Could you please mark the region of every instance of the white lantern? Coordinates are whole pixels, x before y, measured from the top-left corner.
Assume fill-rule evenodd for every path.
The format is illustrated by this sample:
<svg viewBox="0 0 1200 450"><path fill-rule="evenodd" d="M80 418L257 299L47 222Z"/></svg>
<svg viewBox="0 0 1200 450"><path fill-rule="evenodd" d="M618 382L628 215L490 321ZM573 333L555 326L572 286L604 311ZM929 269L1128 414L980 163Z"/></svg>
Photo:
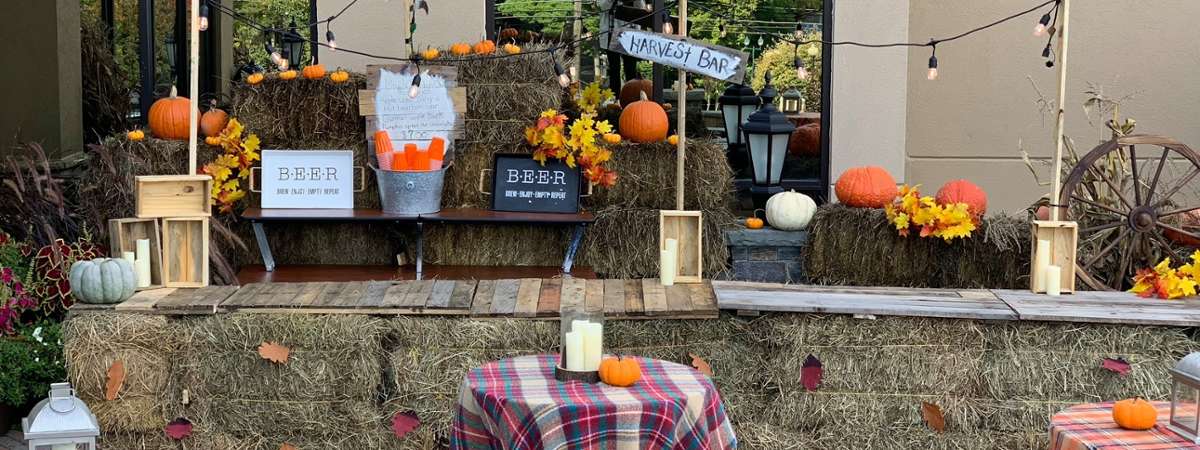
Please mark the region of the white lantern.
<svg viewBox="0 0 1200 450"><path fill-rule="evenodd" d="M83 401L76 397L70 383L53 383L49 392L49 397L35 405L28 416L22 420L24 435L30 450L96 450L95 440L100 432L97 420Z"/></svg>
<svg viewBox="0 0 1200 450"><path fill-rule="evenodd" d="M1171 373L1173 380L1172 386L1170 420L1168 426L1171 430L1194 443L1200 444L1200 412L1197 408L1200 404L1200 351L1188 355L1177 362Z"/></svg>

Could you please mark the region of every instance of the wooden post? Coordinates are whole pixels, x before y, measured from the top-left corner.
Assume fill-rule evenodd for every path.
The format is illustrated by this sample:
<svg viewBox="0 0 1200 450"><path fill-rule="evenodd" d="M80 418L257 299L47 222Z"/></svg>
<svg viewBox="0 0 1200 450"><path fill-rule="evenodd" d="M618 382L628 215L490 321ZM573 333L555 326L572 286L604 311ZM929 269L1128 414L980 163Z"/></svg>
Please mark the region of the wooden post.
<svg viewBox="0 0 1200 450"><path fill-rule="evenodd" d="M199 115L199 57L200 41L199 18L200 0L190 0L190 33L189 44L190 48L189 57L189 97L191 114ZM198 123L198 116L189 120L189 167L187 175L194 175L197 171Z"/></svg>
<svg viewBox="0 0 1200 450"><path fill-rule="evenodd" d="M678 137L676 165L676 210L685 210L685 203L684 188L685 170L686 127L687 72L681 69L678 71L677 100L677 128L676 133ZM678 31L679 35L686 38L688 34L687 21L687 0L679 0L679 24Z"/></svg>
<svg viewBox="0 0 1200 450"><path fill-rule="evenodd" d="M1052 196L1050 200L1052 205L1059 205L1061 192L1062 164L1065 108L1064 104L1066 100L1066 86L1069 24L1069 6L1070 0L1061 0L1059 13L1062 19L1058 29L1059 37L1058 55L1057 62L1058 66L1057 107L1056 124L1054 134L1056 149L1055 154ZM1061 206L1052 206L1050 210L1050 221L1061 221Z"/></svg>
<svg viewBox="0 0 1200 450"><path fill-rule="evenodd" d="M579 74L582 70L582 44L580 41L582 34L583 20L581 16L582 14L582 0L574 0L573 5L573 11L574 19L572 29L573 27L573 40L577 45L574 56L574 66Z"/></svg>

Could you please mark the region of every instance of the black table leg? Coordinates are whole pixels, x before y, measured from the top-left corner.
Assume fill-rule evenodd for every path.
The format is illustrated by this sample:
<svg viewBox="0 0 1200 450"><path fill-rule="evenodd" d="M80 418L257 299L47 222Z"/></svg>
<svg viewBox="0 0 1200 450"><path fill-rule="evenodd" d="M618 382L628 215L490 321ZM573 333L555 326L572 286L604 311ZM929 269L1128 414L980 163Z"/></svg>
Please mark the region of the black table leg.
<svg viewBox="0 0 1200 450"><path fill-rule="evenodd" d="M570 274L574 263L574 259L582 240L586 226L586 224L579 224L574 229L573 234L563 261L562 270L564 274Z"/></svg>
<svg viewBox="0 0 1200 450"><path fill-rule="evenodd" d="M417 229L416 258L415 264L416 268L416 280L423 280L423 242L424 238L423 223L419 221L416 224Z"/></svg>

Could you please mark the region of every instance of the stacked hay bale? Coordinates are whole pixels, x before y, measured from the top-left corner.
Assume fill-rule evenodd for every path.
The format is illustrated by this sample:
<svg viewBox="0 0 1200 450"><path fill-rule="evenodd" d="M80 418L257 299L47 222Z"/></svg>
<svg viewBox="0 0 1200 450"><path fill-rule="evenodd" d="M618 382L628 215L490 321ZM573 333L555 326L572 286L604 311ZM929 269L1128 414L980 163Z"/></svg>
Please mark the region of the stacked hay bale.
<svg viewBox="0 0 1200 450"><path fill-rule="evenodd" d="M938 288L1020 288L1028 286L1030 243L1029 234L1030 226L1027 220L1006 215L993 215L985 218L971 237L948 243L936 238L900 237L888 221L882 209L852 208L836 204L819 207L810 228L810 240L804 252L805 271L813 283L836 285L931 287Z"/></svg>

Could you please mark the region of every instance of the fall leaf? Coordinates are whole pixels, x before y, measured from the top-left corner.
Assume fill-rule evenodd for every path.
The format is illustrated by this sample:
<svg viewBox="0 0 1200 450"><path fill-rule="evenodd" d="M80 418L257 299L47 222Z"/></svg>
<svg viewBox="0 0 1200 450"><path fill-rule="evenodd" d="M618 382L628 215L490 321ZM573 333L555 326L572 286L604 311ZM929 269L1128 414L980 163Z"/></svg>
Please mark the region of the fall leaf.
<svg viewBox="0 0 1200 450"><path fill-rule="evenodd" d="M107 379L105 393L105 399L109 401L115 400L119 392L122 387L126 377L126 370L122 360L115 360L109 368L107 374Z"/></svg>
<svg viewBox="0 0 1200 450"><path fill-rule="evenodd" d="M286 442L282 443L279 449L280 450L297 450L297 448L291 444Z"/></svg>
<svg viewBox="0 0 1200 450"><path fill-rule="evenodd" d="M801 371L800 378L803 385L807 391L815 391L821 383L823 375L823 366L820 360L810 353L806 358L801 367Z"/></svg>
<svg viewBox="0 0 1200 450"><path fill-rule="evenodd" d="M689 353L688 356L692 358L691 364L695 369L704 374L709 376L713 376L713 372L711 366L702 358L693 353Z"/></svg>
<svg viewBox="0 0 1200 450"><path fill-rule="evenodd" d="M1112 372L1116 373L1121 376L1126 376L1130 372L1132 368L1130 363L1122 357L1115 358L1105 358L1102 360L1101 367Z"/></svg>
<svg viewBox="0 0 1200 450"><path fill-rule="evenodd" d="M940 407L934 403L922 402L921 407L922 416L930 428L940 433L944 432L945 426L945 420L944 415Z"/></svg>
<svg viewBox="0 0 1200 450"><path fill-rule="evenodd" d="M414 412L397 412L392 419L392 429L397 438L400 439L404 438L407 434L416 429L421 422Z"/></svg>
<svg viewBox="0 0 1200 450"><path fill-rule="evenodd" d="M258 352L262 358L275 363L286 363L289 358L290 352L289 348L280 344L272 342L264 342L258 347Z"/></svg>
<svg viewBox="0 0 1200 450"><path fill-rule="evenodd" d="M164 428L165 434L172 439L177 440L181 440L191 435L193 430L193 425L188 419L180 417L169 422Z"/></svg>

